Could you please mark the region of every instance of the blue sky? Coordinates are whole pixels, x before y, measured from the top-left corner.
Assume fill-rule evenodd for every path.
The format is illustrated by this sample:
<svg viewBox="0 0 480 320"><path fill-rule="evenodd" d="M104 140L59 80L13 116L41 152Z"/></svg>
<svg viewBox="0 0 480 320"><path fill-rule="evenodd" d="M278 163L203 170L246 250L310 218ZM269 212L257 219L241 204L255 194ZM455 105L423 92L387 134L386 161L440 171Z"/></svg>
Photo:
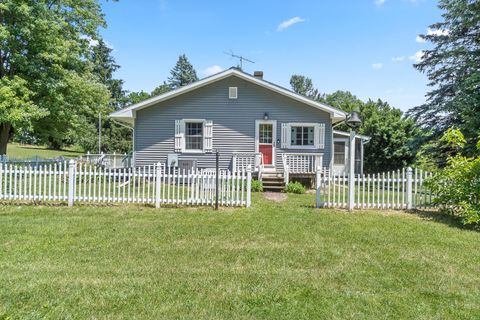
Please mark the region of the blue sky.
<svg viewBox="0 0 480 320"><path fill-rule="evenodd" d="M426 33L429 25L440 20L440 11L433 0L326 0L308 1L304 0L286 1L254 0L218 1L156 0L121 0L117 2L107 2L102 5L109 28L100 31L104 38L114 49L114 56L121 67L116 76L125 80L125 89L132 91L150 91L165 80L180 54L186 53L201 79L210 73L236 65L238 61L222 53L229 50L253 60L256 64L244 64L244 70L251 73L255 70L263 70L265 79L288 88L291 74L301 74L312 78L315 86L322 92L330 93L336 90L348 90L362 99L381 98L398 108L404 110L423 103L425 93L428 89L426 78L412 67L414 61L429 44L417 39L418 34Z"/></svg>

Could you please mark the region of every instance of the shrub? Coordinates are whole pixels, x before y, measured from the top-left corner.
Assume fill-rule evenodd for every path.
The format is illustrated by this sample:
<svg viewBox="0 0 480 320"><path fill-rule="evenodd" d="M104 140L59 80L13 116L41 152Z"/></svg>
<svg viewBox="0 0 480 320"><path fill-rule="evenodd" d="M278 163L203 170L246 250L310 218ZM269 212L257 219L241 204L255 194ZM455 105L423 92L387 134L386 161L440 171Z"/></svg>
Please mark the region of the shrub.
<svg viewBox="0 0 480 320"><path fill-rule="evenodd" d="M251 191L254 192L263 192L263 185L261 181L257 180L252 180L251 185Z"/></svg>
<svg viewBox="0 0 480 320"><path fill-rule="evenodd" d="M436 196L435 201L440 206L442 211L455 216L459 216L463 221L464 224L475 224L480 225L480 157L474 158L469 158L458 155L448 159L447 166L439 171L428 183L428 185Z"/></svg>
<svg viewBox="0 0 480 320"><path fill-rule="evenodd" d="M286 185L285 191L288 193L303 194L306 192L306 189L301 183L297 182L291 182Z"/></svg>

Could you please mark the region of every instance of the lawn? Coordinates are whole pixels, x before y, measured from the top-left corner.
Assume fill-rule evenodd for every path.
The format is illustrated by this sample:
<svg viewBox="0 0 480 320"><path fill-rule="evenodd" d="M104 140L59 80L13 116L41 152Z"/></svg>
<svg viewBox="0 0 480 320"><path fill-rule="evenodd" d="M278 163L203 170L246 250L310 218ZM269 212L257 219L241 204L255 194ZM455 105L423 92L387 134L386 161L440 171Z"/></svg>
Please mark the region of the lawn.
<svg viewBox="0 0 480 320"><path fill-rule="evenodd" d="M36 319L40 318L209 319L424 319L477 319L480 312L480 250L480 232L462 228L455 220L435 214L369 211L354 212L314 209L314 195L289 195L288 201L274 202L264 199L262 194L254 194L252 209L226 209L216 212L208 208L164 209L157 210L145 207L60 207L4 206L0 207L0 318Z"/></svg>
<svg viewBox="0 0 480 320"><path fill-rule="evenodd" d="M19 159L31 159L37 156L40 158L54 158L62 156L68 158L77 157L85 153L79 152L79 151L74 149L60 150L54 150L48 149L43 146L25 145L13 143L7 145L7 155L12 158Z"/></svg>

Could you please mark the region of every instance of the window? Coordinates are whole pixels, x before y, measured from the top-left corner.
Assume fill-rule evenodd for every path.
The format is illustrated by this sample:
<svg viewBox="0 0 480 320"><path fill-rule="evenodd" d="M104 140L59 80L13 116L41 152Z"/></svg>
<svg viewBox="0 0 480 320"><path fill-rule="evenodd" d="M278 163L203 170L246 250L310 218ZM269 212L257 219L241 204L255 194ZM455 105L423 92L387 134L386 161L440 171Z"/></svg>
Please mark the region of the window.
<svg viewBox="0 0 480 320"><path fill-rule="evenodd" d="M287 149L289 148L294 149L325 149L325 123L303 123L297 122L295 123L282 123L281 140L282 148Z"/></svg>
<svg viewBox="0 0 480 320"><path fill-rule="evenodd" d="M315 128L312 126L292 126L291 129L291 146L314 146L314 136Z"/></svg>
<svg viewBox="0 0 480 320"><path fill-rule="evenodd" d="M334 161L333 161L335 165L345 165L346 147L346 142L342 141L335 141L334 144Z"/></svg>
<svg viewBox="0 0 480 320"><path fill-rule="evenodd" d="M271 124L260 124L259 127L259 143L264 144L272 144L273 138L273 125Z"/></svg>
<svg viewBox="0 0 480 320"><path fill-rule="evenodd" d="M203 122L185 122L185 150L203 150Z"/></svg>

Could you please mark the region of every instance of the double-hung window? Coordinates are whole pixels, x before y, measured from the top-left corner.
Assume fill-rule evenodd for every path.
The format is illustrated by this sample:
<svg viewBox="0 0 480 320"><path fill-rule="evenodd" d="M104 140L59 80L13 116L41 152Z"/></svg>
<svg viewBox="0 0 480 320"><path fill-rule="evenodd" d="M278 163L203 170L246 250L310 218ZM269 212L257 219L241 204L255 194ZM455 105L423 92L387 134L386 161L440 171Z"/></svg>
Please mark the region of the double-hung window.
<svg viewBox="0 0 480 320"><path fill-rule="evenodd" d="M211 120L197 119L182 119L175 121L175 152L181 153L186 152L196 153L203 152L208 153L213 151L213 123Z"/></svg>
<svg viewBox="0 0 480 320"><path fill-rule="evenodd" d="M204 147L203 146L203 122L191 122L185 121L185 151L203 151Z"/></svg>

